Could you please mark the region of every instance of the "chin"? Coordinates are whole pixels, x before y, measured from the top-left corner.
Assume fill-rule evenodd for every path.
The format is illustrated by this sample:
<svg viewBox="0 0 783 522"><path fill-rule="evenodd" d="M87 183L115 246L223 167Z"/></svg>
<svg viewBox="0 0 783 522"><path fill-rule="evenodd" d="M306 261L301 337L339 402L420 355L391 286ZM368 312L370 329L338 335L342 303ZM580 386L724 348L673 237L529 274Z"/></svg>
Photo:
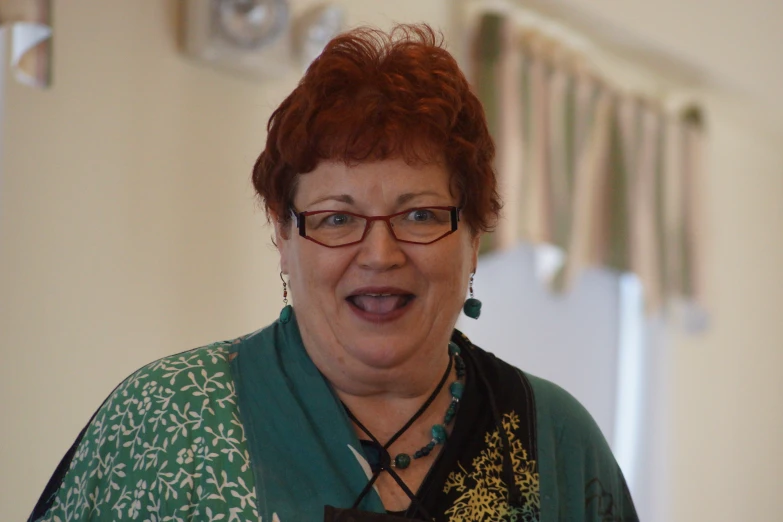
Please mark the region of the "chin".
<svg viewBox="0 0 783 522"><path fill-rule="evenodd" d="M398 335L391 334L361 335L344 344L345 348L350 355L365 365L381 369L388 369L400 365L412 357L417 352L416 344L410 334L402 332Z"/></svg>

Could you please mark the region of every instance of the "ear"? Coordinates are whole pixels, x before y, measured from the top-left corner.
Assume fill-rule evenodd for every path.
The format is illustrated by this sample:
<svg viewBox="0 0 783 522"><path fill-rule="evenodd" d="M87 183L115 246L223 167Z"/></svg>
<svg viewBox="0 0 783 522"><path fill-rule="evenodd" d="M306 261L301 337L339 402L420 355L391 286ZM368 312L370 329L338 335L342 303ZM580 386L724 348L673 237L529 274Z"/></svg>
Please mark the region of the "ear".
<svg viewBox="0 0 783 522"><path fill-rule="evenodd" d="M277 215L272 214L271 218L274 228L274 243L280 254L280 263L282 274L289 274L288 264L289 266L289 260L290 239L293 232L294 225L293 220L281 221Z"/></svg>
<svg viewBox="0 0 783 522"><path fill-rule="evenodd" d="M478 256L483 232L478 233L474 234L471 240L472 255L471 264L472 268L471 273L475 273L477 268L478 260Z"/></svg>

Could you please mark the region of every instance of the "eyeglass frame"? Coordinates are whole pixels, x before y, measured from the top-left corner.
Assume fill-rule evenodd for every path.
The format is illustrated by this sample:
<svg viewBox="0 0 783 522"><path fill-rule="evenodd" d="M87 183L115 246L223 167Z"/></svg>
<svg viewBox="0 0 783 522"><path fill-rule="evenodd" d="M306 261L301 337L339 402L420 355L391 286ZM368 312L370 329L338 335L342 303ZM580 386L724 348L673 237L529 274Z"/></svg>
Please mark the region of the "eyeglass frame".
<svg viewBox="0 0 783 522"><path fill-rule="evenodd" d="M442 239L452 234L458 230L458 226L460 219L461 207L451 206L428 206L424 207L413 207L393 214L382 216L368 216L348 211L338 210L322 210L298 212L292 206L290 210L295 219L298 232L300 236L315 243L328 248L340 248L358 244L364 241L369 231L372 222L377 221L384 221L393 238L398 242L410 244L423 245L429 245ZM365 220L365 225L363 233L359 240L339 245L327 245L307 235L305 227L305 218L308 216L329 212L344 214L363 219ZM396 236L391 222L392 218L418 210L428 210L426 209L446 210L450 211L451 225L451 230L432 240L424 243L400 239Z"/></svg>

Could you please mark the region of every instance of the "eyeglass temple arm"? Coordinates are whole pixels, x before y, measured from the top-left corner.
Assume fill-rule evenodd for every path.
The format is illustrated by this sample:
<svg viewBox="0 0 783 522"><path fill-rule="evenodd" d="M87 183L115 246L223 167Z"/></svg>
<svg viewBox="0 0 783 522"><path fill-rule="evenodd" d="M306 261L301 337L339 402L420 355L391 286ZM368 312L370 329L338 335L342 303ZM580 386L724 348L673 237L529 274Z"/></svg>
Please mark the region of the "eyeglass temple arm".
<svg viewBox="0 0 783 522"><path fill-rule="evenodd" d="M298 232L301 237L306 237L305 224L305 220L303 214L298 212L292 207L289 210L294 218Z"/></svg>

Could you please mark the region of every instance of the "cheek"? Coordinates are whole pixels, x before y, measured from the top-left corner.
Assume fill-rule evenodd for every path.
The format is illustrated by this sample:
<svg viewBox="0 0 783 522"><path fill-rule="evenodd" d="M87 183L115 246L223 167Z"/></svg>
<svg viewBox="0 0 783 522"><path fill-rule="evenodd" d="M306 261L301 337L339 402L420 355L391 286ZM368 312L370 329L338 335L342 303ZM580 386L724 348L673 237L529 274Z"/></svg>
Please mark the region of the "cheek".
<svg viewBox="0 0 783 522"><path fill-rule="evenodd" d="M459 293L460 288L466 285L473 265L473 251L468 241L459 237L459 241L455 241L451 244L444 245L445 248L433 249L425 256L421 257L418 264L427 279L443 286L443 291L449 293L454 292Z"/></svg>
<svg viewBox="0 0 783 522"><path fill-rule="evenodd" d="M313 298L322 300L324 292L334 294L334 289L339 283L350 261L344 253L315 245L311 246L302 244L300 248L290 250L289 265L292 284L292 291L299 292L300 300Z"/></svg>

